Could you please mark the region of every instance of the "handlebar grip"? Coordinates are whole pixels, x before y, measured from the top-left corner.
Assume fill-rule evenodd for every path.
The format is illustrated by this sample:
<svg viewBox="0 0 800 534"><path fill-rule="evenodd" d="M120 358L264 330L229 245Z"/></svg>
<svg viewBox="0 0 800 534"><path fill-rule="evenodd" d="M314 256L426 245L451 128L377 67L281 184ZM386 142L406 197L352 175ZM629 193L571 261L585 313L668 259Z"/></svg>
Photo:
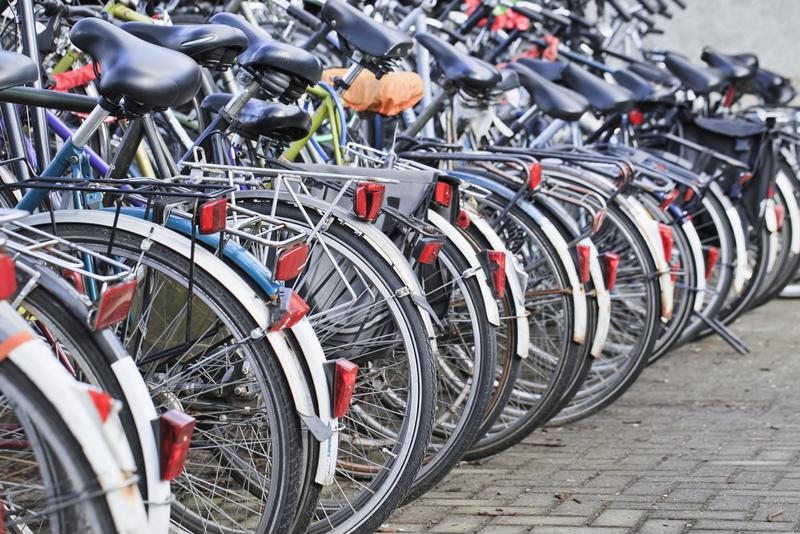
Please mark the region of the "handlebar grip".
<svg viewBox="0 0 800 534"><path fill-rule="evenodd" d="M686 3L682 0L673 0L673 1L679 8L684 10L687 8Z"/></svg>
<svg viewBox="0 0 800 534"><path fill-rule="evenodd" d="M643 14L639 12L633 12L632 15L633 17L647 25L649 29L650 28L654 27L655 23L653 20Z"/></svg>
<svg viewBox="0 0 800 534"><path fill-rule="evenodd" d="M617 0L607 0L610 5L616 10L620 17L627 22L629 22L633 19L631 17L624 8L624 7L619 4Z"/></svg>
<svg viewBox="0 0 800 534"><path fill-rule="evenodd" d="M650 4L648 0L638 0L638 3L651 15L655 15L656 11L654 7Z"/></svg>
<svg viewBox="0 0 800 534"><path fill-rule="evenodd" d="M317 30L321 27L322 23L320 19L308 12L292 4L287 7L287 13L313 30Z"/></svg>
<svg viewBox="0 0 800 534"><path fill-rule="evenodd" d="M654 26L649 28L647 33L655 35L664 35L664 30Z"/></svg>

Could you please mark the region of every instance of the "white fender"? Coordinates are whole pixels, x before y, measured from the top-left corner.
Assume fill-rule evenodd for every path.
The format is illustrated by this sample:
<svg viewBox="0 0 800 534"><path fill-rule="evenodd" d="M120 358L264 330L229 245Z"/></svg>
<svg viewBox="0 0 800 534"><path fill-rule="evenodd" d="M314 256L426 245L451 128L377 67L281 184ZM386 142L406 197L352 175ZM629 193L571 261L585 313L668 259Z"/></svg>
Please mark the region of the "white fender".
<svg viewBox="0 0 800 534"><path fill-rule="evenodd" d="M500 324L498 308L484 271L478 259L475 251L471 245L461 233L439 214L432 210L428 210L428 221L445 235L458 249L470 265L469 270L475 272L474 275L480 287L488 320L492 325L497 326Z"/></svg>
<svg viewBox="0 0 800 534"><path fill-rule="evenodd" d="M800 207L797 202L791 180L782 170L779 170L776 179L776 186L780 191L786 206L786 216L789 220L791 226L792 232L790 244L790 250L795 255L800 254Z"/></svg>
<svg viewBox="0 0 800 534"><path fill-rule="evenodd" d="M590 271L598 308L597 323L590 353L596 358L601 356L609 333L611 317L611 299L610 294L605 285L604 274L599 261L598 251L590 238L584 238L580 244L587 244L590 249Z"/></svg>
<svg viewBox="0 0 800 534"><path fill-rule="evenodd" d="M762 214L763 212L765 220L765 225L769 233L770 249L767 264L767 272L771 273L774 269L780 247L779 242L777 219L775 212L775 208L776 202L772 199L765 199L763 202Z"/></svg>
<svg viewBox="0 0 800 534"><path fill-rule="evenodd" d="M662 298L662 319L667 320L671 319L674 305L674 284L671 277L670 266L665 256L659 233L658 224L636 198L626 197L633 216L648 244L652 256L658 269Z"/></svg>
<svg viewBox="0 0 800 534"><path fill-rule="evenodd" d="M462 208L469 213L470 222L483 236L493 249L505 251L506 255L506 277L513 297L515 320L519 334L517 338L516 354L522 358L527 358L530 341L529 325L528 325L524 291L519 279L516 265L517 261L513 254L506 250L505 244L502 240L485 220L482 215L471 209L466 205Z"/></svg>
<svg viewBox="0 0 800 534"><path fill-rule="evenodd" d="M697 278L695 285L696 291L695 296L694 311L698 312L702 312L705 296L706 283L705 270L705 264L701 241L692 222L688 220L681 225L688 240L692 252L693 260L696 266Z"/></svg>
<svg viewBox="0 0 800 534"><path fill-rule="evenodd" d="M585 290L579 279L576 266L572 257L569 252L568 244L560 233L556 228L546 217L541 217L540 228L556 250L563 265L567 273L569 282L572 290L572 296L574 304L573 340L577 343L581 344L585 342L586 338L588 316Z"/></svg>

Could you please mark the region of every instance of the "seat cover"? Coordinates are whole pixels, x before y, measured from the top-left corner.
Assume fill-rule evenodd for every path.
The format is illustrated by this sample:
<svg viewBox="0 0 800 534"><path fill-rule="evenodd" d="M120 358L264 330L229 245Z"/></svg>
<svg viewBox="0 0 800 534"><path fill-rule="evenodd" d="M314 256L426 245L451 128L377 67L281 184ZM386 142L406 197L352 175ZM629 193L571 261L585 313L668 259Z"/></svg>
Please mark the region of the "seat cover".
<svg viewBox="0 0 800 534"><path fill-rule="evenodd" d="M566 65L565 63L554 61L550 61L533 58L520 58L517 61L551 81L557 81L559 80Z"/></svg>
<svg viewBox="0 0 800 534"><path fill-rule="evenodd" d="M413 45L413 40L407 35L397 30L379 23L360 11L346 3L338 0L326 0L320 14L324 21L330 25L340 38L347 42L350 47L372 57L380 59L398 59L410 55Z"/></svg>
<svg viewBox="0 0 800 534"><path fill-rule="evenodd" d="M608 82L601 78L574 64L568 64L562 73L562 78L570 88L584 96L595 109L603 113L621 112L631 109L635 99L632 93L623 87Z"/></svg>
<svg viewBox="0 0 800 534"><path fill-rule="evenodd" d="M220 24L232 27L241 31L246 35L248 42L247 49L238 57L238 61L241 66L251 71L270 70L277 70L299 78L309 85L315 84L321 79L322 69L320 61L309 52L297 47L276 41L264 30L251 24L241 16L229 13L220 13L213 16L208 20L213 24Z"/></svg>
<svg viewBox="0 0 800 534"><path fill-rule="evenodd" d="M741 80L746 79L755 74L755 68L751 68L744 64L735 60L730 56L720 53L706 46L700 58L710 66L722 70L728 78L735 80Z"/></svg>
<svg viewBox="0 0 800 534"><path fill-rule="evenodd" d="M720 89L728 79L724 72L715 68L706 68L694 65L685 58L675 53L667 53L665 57L665 62L668 69L688 88L699 94L703 94L715 90Z"/></svg>
<svg viewBox="0 0 800 534"><path fill-rule="evenodd" d="M646 80L666 87L671 87L680 83L680 80L665 69L655 65L638 61L636 61L631 63L628 67L629 70Z"/></svg>
<svg viewBox="0 0 800 534"><path fill-rule="evenodd" d="M310 132L311 120L307 112L296 106L277 103L272 103L257 99L251 99L244 107L237 117L237 122L234 126L234 131L246 138L256 140L260 136L283 141L292 141L303 138ZM213 93L202 100L201 107L209 112L218 113L230 100L232 96L230 93Z"/></svg>
<svg viewBox="0 0 800 534"><path fill-rule="evenodd" d="M578 120L589 108L589 102L582 96L569 89L559 86L523 65L518 63L512 63L505 67L516 72L522 85L530 95L534 103L547 115L570 122Z"/></svg>
<svg viewBox="0 0 800 534"><path fill-rule="evenodd" d="M37 68L31 59L24 55L13 52L0 51L0 89L4 89L30 83L36 80L38 76Z"/></svg>
<svg viewBox="0 0 800 534"><path fill-rule="evenodd" d="M101 75L98 85L99 93L112 101L124 97L128 105L135 103L147 109L162 109L187 103L196 94L200 86L201 76L200 68L192 59L181 53L148 43L105 21L93 18L86 18L77 22L70 32L70 39L75 46L92 57L100 66Z"/></svg>
<svg viewBox="0 0 800 534"><path fill-rule="evenodd" d="M446 80L458 86L463 89L481 92L485 92L494 88L501 82L500 72L493 66L479 59L462 52L449 43L433 35L426 33L418 33L416 37L417 41L428 50L433 57Z"/></svg>
<svg viewBox="0 0 800 534"><path fill-rule="evenodd" d="M153 24L142 22L129 22L120 26L126 31L150 43L181 52L198 61L211 52L230 50L235 56L247 48L247 36L238 29L229 26L217 24L194 24L169 26Z"/></svg>
<svg viewBox="0 0 800 534"><path fill-rule="evenodd" d="M630 69L625 68L614 71L612 75L617 83L631 92L636 102L640 102L645 101L656 94L656 87Z"/></svg>

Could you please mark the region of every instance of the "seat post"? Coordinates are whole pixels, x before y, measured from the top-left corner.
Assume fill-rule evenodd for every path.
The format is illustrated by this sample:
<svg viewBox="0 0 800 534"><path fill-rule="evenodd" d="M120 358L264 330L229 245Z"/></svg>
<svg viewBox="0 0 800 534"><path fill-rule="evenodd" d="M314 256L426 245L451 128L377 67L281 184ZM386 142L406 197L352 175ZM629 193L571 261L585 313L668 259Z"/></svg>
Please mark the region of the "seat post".
<svg viewBox="0 0 800 534"><path fill-rule="evenodd" d="M79 149L83 148L88 144L91 137L98 129L106 119L110 116L111 112L104 107L103 102L100 102L72 135L71 140L73 146Z"/></svg>

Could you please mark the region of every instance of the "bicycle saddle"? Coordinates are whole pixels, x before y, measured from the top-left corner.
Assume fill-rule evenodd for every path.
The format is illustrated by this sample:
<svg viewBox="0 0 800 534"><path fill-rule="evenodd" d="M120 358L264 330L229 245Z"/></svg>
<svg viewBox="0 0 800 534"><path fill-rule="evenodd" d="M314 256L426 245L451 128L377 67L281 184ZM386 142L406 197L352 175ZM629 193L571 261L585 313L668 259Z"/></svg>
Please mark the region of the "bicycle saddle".
<svg viewBox="0 0 800 534"><path fill-rule="evenodd" d="M717 52L707 46L702 52L701 59L710 66L721 70L729 78L735 80L741 80L746 79L755 74L755 69L751 68L736 60L730 56Z"/></svg>
<svg viewBox="0 0 800 534"><path fill-rule="evenodd" d="M730 55L728 57L735 61L740 63L755 71L759 68L759 62L758 58L755 54L749 53Z"/></svg>
<svg viewBox="0 0 800 534"><path fill-rule="evenodd" d="M428 50L433 57L446 80L462 89L470 91L485 92L494 88L501 82L501 76L498 70L490 64L461 52L452 45L437 37L426 33L418 33L416 37L417 41Z"/></svg>
<svg viewBox="0 0 800 534"><path fill-rule="evenodd" d="M303 138L310 132L311 120L307 112L296 106L265 102L257 99L250 99L237 117L237 121L233 126L234 131L245 138L256 140L261 136L281 141L288 142ZM229 102L232 96L230 93L213 93L202 100L201 107L207 111L217 113Z"/></svg>
<svg viewBox="0 0 800 534"><path fill-rule="evenodd" d="M350 47L372 57L384 60L389 59L398 59L406 56L411 53L413 41L409 36L395 29L383 25L346 3L338 0L327 0L321 9L320 16Z"/></svg>
<svg viewBox="0 0 800 534"><path fill-rule="evenodd" d="M510 63L506 68L516 72L522 85L530 95L534 103L546 114L569 122L578 120L589 108L589 103L584 97L569 89L560 86L548 80L531 69L519 63Z"/></svg>
<svg viewBox="0 0 800 534"><path fill-rule="evenodd" d="M31 59L24 55L13 52L0 51L0 89L4 89L26 84L35 81L38 77L38 71Z"/></svg>
<svg viewBox="0 0 800 534"><path fill-rule="evenodd" d="M300 48L273 40L271 36L264 30L249 23L241 16L229 13L219 13L210 18L209 22L216 24L221 24L235 28L243 32L247 36L248 45L246 49L238 58L238 63L243 67L251 71L268 70L275 70L300 78L308 85L314 85L320 80L322 73L322 66L318 59L310 53Z"/></svg>
<svg viewBox="0 0 800 534"><path fill-rule="evenodd" d="M727 81L727 77L723 71L715 68L706 68L694 65L682 56L669 52L665 56L665 63L667 67L684 85L698 94L702 94L719 89Z"/></svg>
<svg viewBox="0 0 800 534"><path fill-rule="evenodd" d="M641 102L647 100L656 94L657 90L653 85L630 69L629 68L615 70L612 75L617 83L631 92L636 102Z"/></svg>
<svg viewBox="0 0 800 534"><path fill-rule="evenodd" d="M584 96L596 110L602 113L620 112L629 110L632 106L635 99L632 93L623 87L610 83L580 67L569 63L562 72L562 78L570 88Z"/></svg>
<svg viewBox="0 0 800 534"><path fill-rule="evenodd" d="M565 63L556 61L550 61L533 58L520 58L517 61L550 81L555 81L559 80L566 65Z"/></svg>
<svg viewBox="0 0 800 534"><path fill-rule="evenodd" d="M229 26L216 24L197 24L166 26L140 22L128 22L121 25L122 29L150 43L184 53L200 64L207 67L219 67L226 68L231 66L236 56L247 48L247 38L244 33L237 29Z"/></svg>
<svg viewBox="0 0 800 534"><path fill-rule="evenodd" d="M680 83L679 79L673 75L667 70L655 65L638 61L636 61L631 63L628 67L629 70L646 80L666 87L671 87Z"/></svg>
<svg viewBox="0 0 800 534"><path fill-rule="evenodd" d="M98 85L99 93L114 102L124 97L127 104L135 104L145 109L162 109L187 103L198 92L201 79L200 69L194 61L184 54L148 43L103 20L87 18L77 22L70 32L70 39L75 46L90 55L100 66L101 75Z"/></svg>

